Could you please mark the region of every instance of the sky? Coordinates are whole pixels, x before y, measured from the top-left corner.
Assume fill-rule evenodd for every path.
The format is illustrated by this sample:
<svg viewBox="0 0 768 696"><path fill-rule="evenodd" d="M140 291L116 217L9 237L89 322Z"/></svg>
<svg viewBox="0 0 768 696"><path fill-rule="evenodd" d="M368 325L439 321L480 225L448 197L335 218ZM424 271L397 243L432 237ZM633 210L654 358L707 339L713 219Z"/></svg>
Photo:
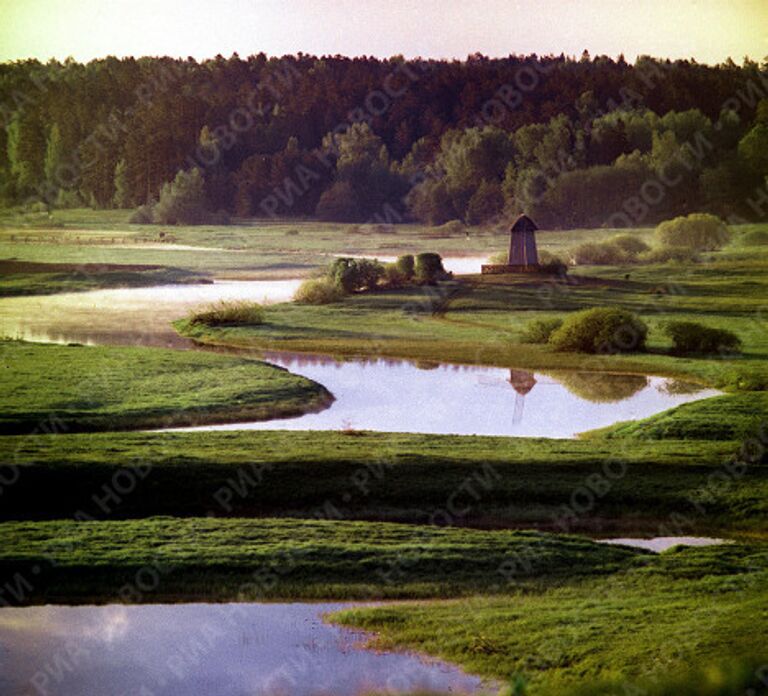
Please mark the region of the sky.
<svg viewBox="0 0 768 696"><path fill-rule="evenodd" d="M260 52L277 56L292 53L391 56L401 54L407 57L462 58L477 51L489 56L529 53L579 55L584 51L616 57L622 52L629 61L642 54L673 58L693 58L702 63L719 63L730 57L740 64L745 55L760 62L768 55L768 0L507 0L0 0L0 61L73 57L80 61L107 56L167 55L202 59L237 52L241 57Z"/></svg>

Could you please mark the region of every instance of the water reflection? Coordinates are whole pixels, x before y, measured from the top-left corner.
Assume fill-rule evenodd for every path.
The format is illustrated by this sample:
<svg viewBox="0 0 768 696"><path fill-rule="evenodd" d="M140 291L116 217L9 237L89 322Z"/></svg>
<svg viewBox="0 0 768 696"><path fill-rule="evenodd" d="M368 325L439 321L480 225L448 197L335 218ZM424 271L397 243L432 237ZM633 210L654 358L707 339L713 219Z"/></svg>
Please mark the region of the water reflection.
<svg viewBox="0 0 768 696"><path fill-rule="evenodd" d="M393 695L422 690L467 694L485 693L480 679L466 674L454 666L408 653L376 652L362 648L363 634L323 623L322 614L348 606L343 604L200 604L80 607L50 606L0 609L0 694L52 693L63 696L90 694L132 696L151 694L158 696L243 696L248 693L263 696L312 696L322 694L353 696L374 691Z"/></svg>
<svg viewBox="0 0 768 696"><path fill-rule="evenodd" d="M689 401L718 394L715 390L700 389L696 392L677 394L664 389L666 378L596 373L559 373L555 376L514 369L446 364L424 366L418 363L393 359L336 360L327 356L268 352L262 355L268 361L321 383L335 395L336 401L324 411L293 418L262 422L207 426L202 429L367 430L390 432L568 438L587 430L607 426L620 421L640 419Z"/></svg>
<svg viewBox="0 0 768 696"><path fill-rule="evenodd" d="M559 371L557 372L549 373L573 394L587 401L595 403L613 403L622 401L630 398L648 386L649 378L643 375L626 375L595 372ZM670 395L675 394L664 386L671 380L665 380L657 386Z"/></svg>

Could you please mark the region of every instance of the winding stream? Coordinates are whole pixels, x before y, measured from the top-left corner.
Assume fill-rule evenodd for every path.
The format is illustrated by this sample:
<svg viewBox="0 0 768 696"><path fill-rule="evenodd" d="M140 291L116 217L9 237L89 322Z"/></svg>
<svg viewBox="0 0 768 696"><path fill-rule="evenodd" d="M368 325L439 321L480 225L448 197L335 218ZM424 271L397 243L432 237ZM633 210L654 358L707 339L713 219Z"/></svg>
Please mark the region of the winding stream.
<svg viewBox="0 0 768 696"><path fill-rule="evenodd" d="M333 393L337 400L325 411L291 419L209 426L205 429L365 430L441 434L514 436L570 438L581 432L622 421L640 419L690 401L717 395L717 391L660 377L601 373L562 372L547 374L504 368L416 362L385 359L339 361L324 355L273 353L264 355L268 361L319 382ZM137 345L193 348L192 342L177 335L169 323L195 308L218 300L253 299L269 303L288 301L300 283L301 279L266 281L223 281L210 284L172 285L0 299L0 335L35 341L112 345Z"/></svg>
<svg viewBox="0 0 768 696"><path fill-rule="evenodd" d="M489 685L449 664L406 652L375 652L362 647L367 635L324 623L321 616L346 604L288 604L168 605L1 608L0 618L0 693L54 693L66 696L95 693L124 696L184 696L260 694L264 696L332 694L350 696L372 692L402 694L417 690L465 694L491 693ZM547 374L491 367L429 364L383 359L338 361L323 355L267 353L264 359L324 384L337 398L326 411L289 419L215 426L205 429L358 429L427 433L565 437L620 421L641 418L718 392L660 377L570 372ZM193 348L193 343L176 335L169 323L195 307L223 299L249 299L271 302L289 301L301 280L233 281L202 285L176 285L0 299L0 335L35 341L112 345L137 345ZM660 551L668 543L644 539L645 547ZM633 543L628 538L608 543Z"/></svg>

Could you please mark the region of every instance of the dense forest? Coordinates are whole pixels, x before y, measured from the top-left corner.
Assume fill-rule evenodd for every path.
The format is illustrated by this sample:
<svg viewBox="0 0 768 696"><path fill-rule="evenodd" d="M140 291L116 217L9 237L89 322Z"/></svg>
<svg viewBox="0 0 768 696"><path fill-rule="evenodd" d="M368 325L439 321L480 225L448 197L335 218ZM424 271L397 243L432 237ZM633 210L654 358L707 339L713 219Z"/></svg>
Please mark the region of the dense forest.
<svg viewBox="0 0 768 696"><path fill-rule="evenodd" d="M25 61L0 65L0 202L6 206L138 208L135 221L198 222L238 217L317 217L330 220L395 222L413 219L436 225L455 219L481 225L525 209L542 225L554 227L640 224L695 211L710 211L732 220L764 218L768 213L768 65L749 62L712 66L640 57L635 63L584 54L580 59L529 56L492 59L479 55L455 61L296 56L270 59L263 54L203 61L156 58L95 60L89 63Z"/></svg>

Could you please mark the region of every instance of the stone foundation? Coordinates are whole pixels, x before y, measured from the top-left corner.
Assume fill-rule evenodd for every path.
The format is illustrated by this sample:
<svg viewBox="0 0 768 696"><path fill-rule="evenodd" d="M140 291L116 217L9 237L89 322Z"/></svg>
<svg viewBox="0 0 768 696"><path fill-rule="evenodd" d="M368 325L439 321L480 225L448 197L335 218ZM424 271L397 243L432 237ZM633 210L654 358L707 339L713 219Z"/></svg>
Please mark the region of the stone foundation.
<svg viewBox="0 0 768 696"><path fill-rule="evenodd" d="M541 266L537 265L518 265L496 264L487 264L481 266L481 273L486 274L524 273L534 273L541 272Z"/></svg>

